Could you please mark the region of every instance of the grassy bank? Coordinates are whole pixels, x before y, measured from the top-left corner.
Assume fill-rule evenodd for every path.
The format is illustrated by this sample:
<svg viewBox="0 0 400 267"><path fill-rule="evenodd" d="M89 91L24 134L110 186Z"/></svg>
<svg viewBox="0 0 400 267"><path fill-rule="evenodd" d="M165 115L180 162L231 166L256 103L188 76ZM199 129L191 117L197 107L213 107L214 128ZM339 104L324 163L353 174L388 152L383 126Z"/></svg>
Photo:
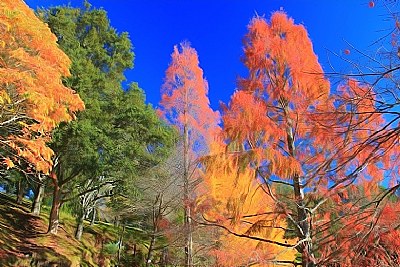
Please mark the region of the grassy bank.
<svg viewBox="0 0 400 267"><path fill-rule="evenodd" d="M118 239L118 229L112 225L104 224L97 224L92 226L86 223L82 241L79 241L74 238L75 224L75 219L70 215L66 213L61 213L60 220L60 227L57 235L47 234L48 213L45 208L40 216L34 216L29 213L30 202L26 201L19 205L15 203L14 199L7 195L0 194L0 266L56 266L60 267L67 266L108 266L115 256L104 251L105 246Z"/></svg>

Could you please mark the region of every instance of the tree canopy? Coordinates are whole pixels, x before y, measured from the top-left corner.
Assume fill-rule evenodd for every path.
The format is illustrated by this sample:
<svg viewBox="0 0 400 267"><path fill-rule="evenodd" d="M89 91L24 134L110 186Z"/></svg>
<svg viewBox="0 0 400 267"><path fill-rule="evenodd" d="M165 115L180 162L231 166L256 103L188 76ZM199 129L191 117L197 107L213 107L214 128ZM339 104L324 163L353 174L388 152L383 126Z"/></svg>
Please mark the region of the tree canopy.
<svg viewBox="0 0 400 267"><path fill-rule="evenodd" d="M122 83L125 78L123 72L128 68L133 67L133 60L134 56L131 43L126 33L119 34L110 25L105 11L100 9L91 9L88 4L84 10L67 7L57 7L47 10L39 10L39 14L48 24L51 29L58 38L59 45L72 60L71 76L65 80L65 84L75 89L82 97L86 104L86 110L78 115L78 119L73 123L64 125L55 132L52 146L57 156L57 165L55 169L55 187L63 187L63 199L73 199L75 194L80 194L97 189L99 182L93 182L89 188L76 192L78 186L88 180L94 181L102 178L100 184L123 184L125 180L129 183L142 170L150 167L157 163L158 159L168 147L172 145L173 134L164 123L160 121L152 107L144 103L145 99L143 92L135 83L131 83L128 89L123 88Z"/></svg>
<svg viewBox="0 0 400 267"><path fill-rule="evenodd" d="M36 17L33 12L24 2L19 1L3 1L0 5L0 31L2 38L0 46L1 62L0 72L1 80L1 142L3 163L8 167L12 167L22 159L26 161L38 171L47 173L51 170L53 152L46 144L50 139L51 131L61 122L69 122L74 118L77 111L84 109L84 104L75 91L62 83L62 77L70 75L69 68L71 62L67 56L57 45L57 39L46 25Z"/></svg>

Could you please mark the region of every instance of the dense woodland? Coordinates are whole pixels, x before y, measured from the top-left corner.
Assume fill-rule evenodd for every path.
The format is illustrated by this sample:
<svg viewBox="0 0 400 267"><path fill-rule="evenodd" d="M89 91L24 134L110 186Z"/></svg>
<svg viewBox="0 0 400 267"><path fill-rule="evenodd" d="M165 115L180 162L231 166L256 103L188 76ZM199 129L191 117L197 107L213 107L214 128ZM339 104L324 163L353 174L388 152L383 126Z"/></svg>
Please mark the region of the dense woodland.
<svg viewBox="0 0 400 267"><path fill-rule="evenodd" d="M124 71L133 67L135 54L128 33L121 33L111 26L105 10L92 7L87 1L82 8L66 6L32 10L21 0L0 0L0 156L1 216L5 220L7 206L31 207L22 214L47 225L43 245L57 246L59 235L67 235L80 248L81 244L87 249L76 253L77 260L50 264L42 254L42 264L38 260L38 253L19 254L18 248L5 239L17 225L29 234L28 220L12 225L0 224L0 263L4 266L212 266L219 267L264 266L341 267L376 266L400 266L400 207L399 203L400 155L400 135L399 44L400 24L396 12L388 14L393 23L389 34L378 40L386 45L373 56L353 48L338 56L358 70L351 73L324 73L305 27L297 23L281 10L268 17L255 16L248 24L248 32L243 38L243 63L249 73L237 80L237 88L229 102L216 111L210 107L207 82L195 50L187 40L174 46L161 91L161 99L156 108L145 102L145 92L133 81L125 82ZM357 52L361 58L367 58L368 66L345 57ZM97 237L92 249L89 245L94 232ZM74 229L67 227L72 220Z"/></svg>

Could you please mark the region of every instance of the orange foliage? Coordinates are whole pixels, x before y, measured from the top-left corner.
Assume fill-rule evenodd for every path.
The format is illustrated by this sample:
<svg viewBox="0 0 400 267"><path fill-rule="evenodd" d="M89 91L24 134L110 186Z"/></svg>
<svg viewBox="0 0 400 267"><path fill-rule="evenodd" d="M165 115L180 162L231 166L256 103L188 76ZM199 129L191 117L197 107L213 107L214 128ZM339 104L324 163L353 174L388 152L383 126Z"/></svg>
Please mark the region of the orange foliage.
<svg viewBox="0 0 400 267"><path fill-rule="evenodd" d="M398 202L385 204L383 208L374 210L372 207L361 213L354 212L353 216L349 216L343 221L342 228L337 233L334 239L331 237L332 246L324 246L320 251L325 261L321 266L331 266L324 263L339 262L340 266L347 267L378 266L398 266L400 263L400 232L398 225L400 221L399 212L400 212ZM332 247L336 247L336 250L332 250ZM333 258L330 253L334 253ZM338 258L337 254L341 255Z"/></svg>
<svg viewBox="0 0 400 267"><path fill-rule="evenodd" d="M162 88L162 98L160 104L159 113L175 126L183 133L183 128L186 124L188 128L189 141L192 152L201 152L198 150L207 150L207 145L215 138L215 134L218 129L219 113L215 112L211 109L208 97L208 83L203 77L203 71L199 66L199 62L196 50L191 47L188 43L182 43L179 49L176 45L171 56L172 60L166 72L165 81Z"/></svg>
<svg viewBox="0 0 400 267"><path fill-rule="evenodd" d="M272 15L270 25L262 18L254 18L249 25L249 32L246 36L245 43L245 56L244 63L249 70L249 78L240 80L239 83L241 91L235 94L231 101L229 109L225 110L224 125L227 124L227 137L234 140L241 136L252 136L256 131L258 140L262 139L263 143L268 143L273 149L280 141L286 139L287 127L295 128L296 139L309 137L309 132L315 127L309 115L318 109L332 109L333 105L329 101L329 83L324 77L322 69L312 48L312 44L303 25L297 25L282 12L277 12ZM237 98L250 98L256 105L258 114L251 117L249 121L243 123L235 120L234 114L238 108L248 109L247 113L252 113L254 108L250 105L246 106L246 101ZM252 125L257 125L258 129L254 129ZM246 92L251 95L246 96Z"/></svg>
<svg viewBox="0 0 400 267"><path fill-rule="evenodd" d="M348 250L342 250L354 237L354 231L368 232L367 228L362 226L362 222L371 223L371 216L377 209L363 207L360 200L355 199L353 193L361 189L363 193L357 195L364 201L371 201L378 191L378 185L386 175L383 171L393 165L394 158L387 152L392 151L398 135L393 131L375 131L385 123L382 115L376 112L374 88L350 79L338 87L334 96L330 94L330 85L323 72L304 27L296 24L282 12L274 12L269 23L263 18L255 17L248 27L249 31L244 42L244 63L249 71L248 77L239 81L239 91L235 92L223 113L224 137L228 144L226 151L211 157L207 160L208 168L206 174L213 199L214 213L209 214L219 225L230 219L230 229L241 232L259 224L245 216L268 211L263 220L285 227L288 211L302 230L296 233L299 241L312 237L298 246L305 264L311 262L324 264L334 256L347 259ZM289 193L274 196L275 182L288 184ZM332 234L329 229L340 226L341 235ZM272 248L265 248L261 253L266 253ZM278 235L272 240L282 240ZM301 209L307 204L307 212ZM391 175L394 181L397 172ZM270 189L265 189L267 184L271 184ZM306 228L303 222L311 226ZM269 242L260 242L269 246ZM281 244L281 250L286 248ZM315 251L318 247L318 257Z"/></svg>
<svg viewBox="0 0 400 267"><path fill-rule="evenodd" d="M350 79L345 83L337 88L339 95L337 112L339 115L335 127L339 133L344 133L341 137L343 141L342 148L340 151L340 157L337 157L338 166L348 166L337 172L339 177L345 177L349 169L356 168L360 184L366 181L370 182L363 185L367 188L371 186L376 186L385 177L384 170L389 168L392 164L393 160L389 152L393 149L393 144L398 138L391 134L384 137L380 137L378 129L384 125L385 121L382 115L375 109L376 95L371 86L361 84L354 80ZM383 164L384 168L378 168L377 163ZM386 135L386 130L381 133ZM370 138L375 135L375 140Z"/></svg>
<svg viewBox="0 0 400 267"><path fill-rule="evenodd" d="M334 106L329 94L329 82L324 77L323 71L313 50L311 42L304 27L296 24L282 12L275 12L272 16L269 23L263 18L255 17L248 27L249 31L245 38L244 63L250 72L248 78L239 80L240 90L234 94L229 105L224 111L223 121L226 138L235 142L244 143L245 147L253 152L253 158L259 165L268 165L268 174L277 176L283 179L290 179L295 174L302 174L305 160L308 165L320 163L325 160L325 154L312 152L311 148L315 151L319 150L323 147L327 149L335 147L335 137L330 127L321 123L321 116L315 114L325 113L326 118L333 117L332 113ZM292 157L288 151L288 134L293 135L294 140L304 140L303 145L295 147L296 153Z"/></svg>
<svg viewBox="0 0 400 267"><path fill-rule="evenodd" d="M5 0L0 2L0 34L2 39L0 45L0 106L2 114L1 127L6 130L7 134L0 137L3 149L10 148L17 154L11 158L15 161L21 158L34 165L37 171L48 173L51 168L53 151L45 145L50 139L50 132L61 122L67 122L74 119L74 113L85 108L84 104L76 93L62 84L61 77L69 75L70 60L59 48L56 43L57 39L46 25L37 18L32 10L22 0ZM7 166L11 166L10 161L6 161Z"/></svg>
<svg viewBox="0 0 400 267"><path fill-rule="evenodd" d="M388 168L393 160L387 152L392 149L397 135L389 132L387 136L369 140L372 134L383 125L385 119L375 110L376 96L372 88L351 79L338 87L336 96L330 96L329 83L324 77L322 69L312 48L312 44L303 25L297 25L282 12L277 12L272 15L269 25L263 18L254 18L249 25L249 32L246 36L244 62L249 71L249 77L239 81L240 89L232 98L229 107L225 108L223 119L226 137L235 142L245 143L246 149L252 149L256 162L268 167L268 175L275 175L282 179L289 179L294 173L301 174L306 173L305 184L326 185L327 180L339 184L347 180L352 170L359 177L375 183L383 179L383 168L377 168L377 163L381 163ZM332 169L335 175L325 173L323 169L328 169L329 164L333 164ZM325 168L314 168L322 164ZM289 140L287 136L292 136L293 140ZM293 145L292 152L290 146L291 141Z"/></svg>

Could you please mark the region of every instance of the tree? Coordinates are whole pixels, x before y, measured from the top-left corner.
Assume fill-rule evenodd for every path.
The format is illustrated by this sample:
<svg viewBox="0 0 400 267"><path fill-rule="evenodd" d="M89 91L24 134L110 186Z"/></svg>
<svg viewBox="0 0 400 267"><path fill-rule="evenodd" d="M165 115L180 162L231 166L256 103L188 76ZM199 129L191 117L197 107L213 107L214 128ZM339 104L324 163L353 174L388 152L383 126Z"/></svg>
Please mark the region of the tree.
<svg viewBox="0 0 400 267"><path fill-rule="evenodd" d="M223 118L227 158L236 169L238 175L250 170L259 187L268 197L271 209L265 207L263 212L253 214L251 222L246 213L240 213L244 200L239 198L235 203L225 206L228 212L224 218L217 221L217 226L227 226L226 221L236 220L238 225L250 222L247 230L227 228L227 230L236 235L275 245L282 248L294 247L302 257L289 261L279 261L288 264L299 264L303 266L330 265L333 255L347 257L344 245L354 238L354 233L341 235L331 229L340 229L340 233L349 233L364 221L363 234L369 233L365 225L373 225L373 214L379 214L379 209L374 204L380 197L376 190L378 181L382 179L384 172L377 167L386 160L380 162L369 153L377 147L372 143L364 143L366 136L376 129L382 118L378 116L372 120L368 119L367 114L375 113L374 98L369 89L352 80L340 86L334 93L330 93L330 86L313 51L311 42L304 27L296 24L282 12L274 12L268 24L264 18L257 17L253 19L248 27L249 31L244 40L244 63L249 71L248 77L239 81L239 89L232 97L229 106L225 107ZM284 228L288 236L298 239L288 244L260 236L260 231L272 227ZM368 193L366 198L349 201L350 191L360 187ZM343 98L352 99L361 103L357 106L344 104ZM228 169L221 169L222 177L229 177ZM208 165L212 163L219 154L210 157ZM354 124L358 124L358 128L350 128ZM265 222L275 221L274 225Z"/></svg>
<svg viewBox="0 0 400 267"><path fill-rule="evenodd" d="M162 97L159 110L167 121L176 126L182 136L183 156L183 173L184 189L183 200L185 212L185 266L193 266L192 251L193 250L192 237L191 207L193 190L192 191L193 179L193 174L196 168L196 163L197 157L208 150L208 145L213 138L218 128L218 121L219 115L210 108L207 96L208 92L208 85L206 81L203 77L203 72L199 65L197 53L188 43L181 43L179 49L176 45L171 56L171 62L166 72L165 81L162 87Z"/></svg>
<svg viewBox="0 0 400 267"><path fill-rule="evenodd" d="M34 198L32 202L31 210L32 214L36 215L40 215L43 198L44 198L46 181L46 177L41 175L42 174L39 174L36 176L37 180L35 180L35 184L33 187L34 194Z"/></svg>
<svg viewBox="0 0 400 267"><path fill-rule="evenodd" d="M16 165L21 165L21 160L26 162L23 170L27 172L33 172L32 167L38 172L49 173L53 164L52 157L54 152L45 144L51 140L51 132L60 122L68 122L75 118L75 112L84 109L84 104L76 93L61 82L62 77L70 75L68 68L71 63L66 54L58 48L55 37L46 25L38 19L30 8L22 1L7 1L0 2L0 33L2 37L0 44L0 53L1 57L0 68L1 83L0 98L0 137L2 156L2 161L6 168L10 168Z"/></svg>
<svg viewBox="0 0 400 267"><path fill-rule="evenodd" d="M321 158L316 157L307 151L311 146L317 151L323 146L327 152L332 145L328 142L329 136L315 134L315 128L319 125L311 119L315 110L325 109L329 104L329 82L322 76L322 70L312 49L312 45L303 26L297 25L282 12L275 12L271 17L269 25L263 18L255 17L248 27L249 31L245 39L244 56L244 63L249 71L249 77L239 81L240 91L236 92L232 98L229 108L227 108L223 119L226 133L228 138L238 144L238 152L249 154L249 163L254 165L258 179L262 180L262 186L267 190L270 184L276 180L291 187L296 208L290 211L296 214L292 217L300 243L295 248L302 254L303 266L309 266L313 261L313 250L310 238L309 216L304 196L304 186L310 183L304 179L312 179L310 170L320 163ZM289 212L286 206L282 212ZM321 73L318 75L306 72ZM310 174L309 178L302 174Z"/></svg>
<svg viewBox="0 0 400 267"><path fill-rule="evenodd" d="M139 180L137 186L142 192L135 202L135 213L142 217L144 226L147 230L147 234L150 240L148 248L148 252L146 258L146 267L155 262L154 255L157 251L161 251L160 261L162 261L162 254L169 250L179 240L181 227L177 227L174 223L179 217L182 194L181 181L182 175L178 175L181 165L179 160L175 155L167 159L151 169Z"/></svg>
<svg viewBox="0 0 400 267"><path fill-rule="evenodd" d="M355 186L349 187L344 197L349 204L353 202L352 212L356 214L357 208L361 207L363 211L346 222L352 226L340 232L339 239L335 241L337 247L330 250L326 262L330 261L341 266L394 266L398 264L399 249L393 239L399 232L395 206L398 200L399 176L399 152L398 148L399 116L398 110L399 104L398 84L399 54L398 42L399 32L399 21L398 14L390 10L397 10L399 4L395 1L390 3L383 3L388 11L388 16L393 22L392 27L383 34L381 38L369 46L370 51L363 51L350 44L346 44L359 59L353 60L351 56L347 55L346 60L352 68L346 73L329 72L332 79L341 79L345 81L339 88L341 94L337 96L336 101L341 113L339 131L346 134L342 160L337 162L336 169L348 169L345 178L349 178L353 181L362 180ZM343 260L339 261L338 256L341 251ZM361 201L362 205L355 205ZM355 196L360 196L356 201Z"/></svg>
<svg viewBox="0 0 400 267"><path fill-rule="evenodd" d="M111 127L106 108L113 94L121 90L120 85L123 78L123 70L131 66L133 57L130 42L126 34L118 35L110 25L104 10L91 10L88 5L84 10L64 7L57 7L46 10L39 10L38 14L46 22L57 37L59 45L72 60L71 77L65 80L65 84L69 85L80 93L86 104L87 110L78 116L76 123L69 125L64 125L55 131L52 146L55 152L56 164L55 169L50 178L53 184L53 200L49 223L49 232L56 233L58 226L58 217L59 209L65 199L72 197L69 193L74 190L74 183L78 178L82 180L95 179L103 175L100 152L106 150L105 146L111 144L105 132L106 127Z"/></svg>
<svg viewBox="0 0 400 267"><path fill-rule="evenodd" d="M81 240L84 228L84 219L86 219L91 212L95 212L95 208L98 206L108 198L112 196L115 185L111 181L107 181L104 176L101 176L96 179L87 179L86 181L82 181L82 184L78 185L76 189L77 192L73 192L73 195L78 195L78 198L70 201L74 202L75 212L77 216L77 225L75 233L75 237L77 240Z"/></svg>
<svg viewBox="0 0 400 267"><path fill-rule="evenodd" d="M158 160L158 156L168 149L173 135L169 128L157 116L154 110L150 105L146 105L143 91L134 83L124 90L121 84L125 78L123 73L128 68L132 67L133 61L132 45L126 33L119 34L111 27L105 11L100 9L91 9L87 3L85 9L80 9L65 7L58 7L38 11L43 20L47 22L58 38L59 45L72 59L71 76L64 82L80 93L86 104L86 110L78 115L78 119L74 124L64 125L58 128L54 135L54 141L52 145L56 155L56 164L52 179L54 191L53 196L53 203L48 230L53 233L57 232L59 208L63 202L87 196L92 192L100 190L102 186L113 186L113 194L118 193L123 184L132 182L125 180L133 179L143 169L153 166ZM84 184L91 185L83 190ZM85 213L83 209L78 213Z"/></svg>

